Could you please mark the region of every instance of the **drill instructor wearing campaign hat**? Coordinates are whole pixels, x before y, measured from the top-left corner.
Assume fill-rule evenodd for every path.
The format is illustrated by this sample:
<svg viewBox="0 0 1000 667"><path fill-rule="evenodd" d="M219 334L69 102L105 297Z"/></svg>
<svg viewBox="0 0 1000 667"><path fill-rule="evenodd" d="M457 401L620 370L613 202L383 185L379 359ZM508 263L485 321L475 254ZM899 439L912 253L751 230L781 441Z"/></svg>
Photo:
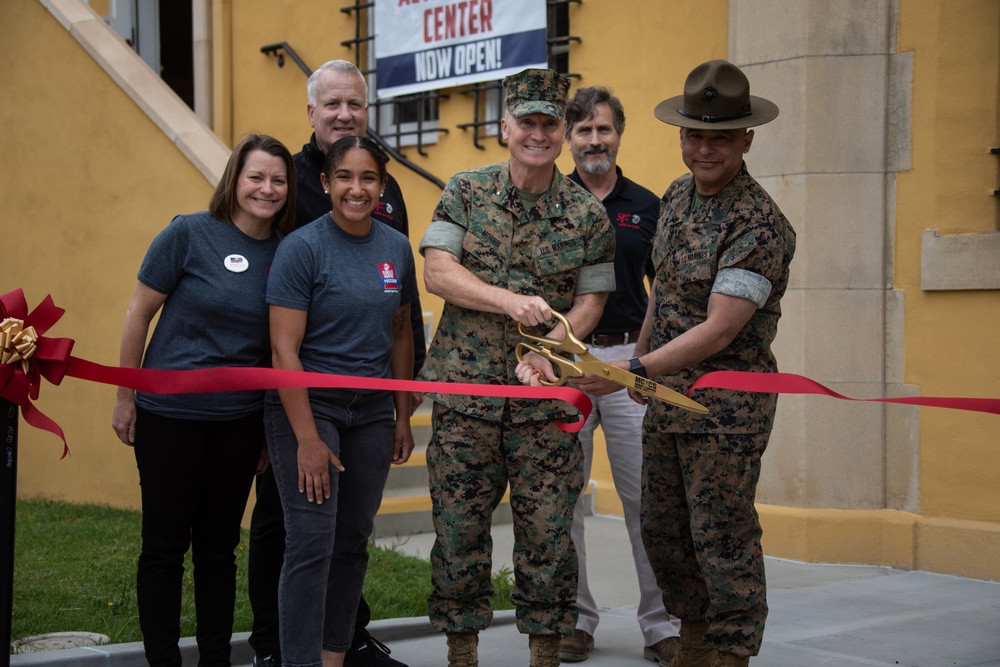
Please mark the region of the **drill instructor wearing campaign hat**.
<svg viewBox="0 0 1000 667"><path fill-rule="evenodd" d="M690 172L675 180L664 194L653 254L655 273L650 302L633 358L616 363L683 393L704 373L722 370L774 372L778 369L771 350L795 245L795 232L774 201L750 175L743 158L753 144L754 128L778 117L777 105L751 94L748 78L733 64L719 59L697 66L686 79L683 94L661 102L653 112L662 122L680 127L681 155ZM708 389L698 391L694 397L711 411L704 416L654 400L648 403L643 430L642 538L668 612L681 619L681 648L668 667L745 667L760 648L767 611L760 525L754 505L761 458L774 422L776 395ZM586 391L598 390L604 380L589 375L577 384Z"/></svg>

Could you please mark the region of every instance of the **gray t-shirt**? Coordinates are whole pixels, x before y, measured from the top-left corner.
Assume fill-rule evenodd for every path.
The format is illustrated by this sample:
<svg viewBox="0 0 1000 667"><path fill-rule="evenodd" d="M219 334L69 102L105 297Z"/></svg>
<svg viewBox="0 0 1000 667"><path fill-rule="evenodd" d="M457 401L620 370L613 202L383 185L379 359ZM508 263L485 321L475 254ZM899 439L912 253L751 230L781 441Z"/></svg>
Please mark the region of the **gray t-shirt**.
<svg viewBox="0 0 1000 667"><path fill-rule="evenodd" d="M151 243L138 273L138 280L155 291L168 295L144 356L143 368L178 370L223 367L270 366L270 350L267 306L264 300L268 272L281 237L276 231L268 239L259 240L246 236L236 227L201 212L176 217ZM136 405L162 416L186 419L215 420L238 419L263 408L263 391L240 391L191 394L136 394Z"/></svg>
<svg viewBox="0 0 1000 667"><path fill-rule="evenodd" d="M304 369L309 371L374 378L391 378L390 362L393 339L391 325L392 317L400 306L415 303L418 294L412 248L404 235L384 224L372 224L370 232L364 236L353 236L340 229L327 214L315 221L289 234L281 244L274 260L266 297L267 303L292 309L308 311L306 327L298 355Z"/></svg>

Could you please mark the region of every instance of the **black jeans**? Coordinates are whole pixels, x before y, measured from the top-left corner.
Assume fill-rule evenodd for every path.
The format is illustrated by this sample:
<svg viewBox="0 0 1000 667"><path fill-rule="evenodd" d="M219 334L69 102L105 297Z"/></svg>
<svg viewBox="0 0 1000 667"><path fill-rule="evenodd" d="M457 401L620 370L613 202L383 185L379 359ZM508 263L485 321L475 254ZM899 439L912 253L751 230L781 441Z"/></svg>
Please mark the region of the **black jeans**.
<svg viewBox="0 0 1000 667"><path fill-rule="evenodd" d="M262 412L236 420L217 421L173 419L139 409L137 413L134 451L140 478L142 506L142 547L137 574L137 602L146 658L151 667L180 667L182 663L179 645L184 553L191 547L196 611L196 635L201 667L229 667L236 584L235 550L240 540L240 525L263 440Z"/></svg>
<svg viewBox="0 0 1000 667"><path fill-rule="evenodd" d="M256 503L252 514L248 560L248 594L254 618L249 643L256 653L261 656L280 654L279 639L278 589L285 548L285 530L281 504L272 469L268 467L256 480ZM365 627L371 622L371 609L362 594L357 612L352 648L361 645L371 636Z"/></svg>

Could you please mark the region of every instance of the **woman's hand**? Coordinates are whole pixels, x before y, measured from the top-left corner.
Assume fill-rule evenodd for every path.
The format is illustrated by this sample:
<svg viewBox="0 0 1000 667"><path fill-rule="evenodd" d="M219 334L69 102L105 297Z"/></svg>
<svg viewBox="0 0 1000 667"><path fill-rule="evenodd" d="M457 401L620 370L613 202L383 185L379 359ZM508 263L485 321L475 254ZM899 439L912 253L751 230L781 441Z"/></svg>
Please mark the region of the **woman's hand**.
<svg viewBox="0 0 1000 667"><path fill-rule="evenodd" d="M123 368L138 368L141 364L151 321L165 301L168 295L154 290L138 281L125 318L120 347L119 366ZM135 398L135 391L126 387L118 387L116 403L113 415L112 426L120 441L129 446L134 446L136 417Z"/></svg>
<svg viewBox="0 0 1000 667"><path fill-rule="evenodd" d="M112 426L116 434L121 442L129 446L133 446L135 437L136 409L134 399L134 392L123 393L120 389L116 402L113 415Z"/></svg>
<svg viewBox="0 0 1000 667"><path fill-rule="evenodd" d="M405 463L409 458L415 446L409 419L397 419L395 426L394 443L392 463L398 465Z"/></svg>
<svg viewBox="0 0 1000 667"><path fill-rule="evenodd" d="M318 506L325 500L330 498L331 492L329 467L332 466L343 473L344 468L339 460L318 435L304 439L300 439L298 443L298 484L300 493L306 493L308 502L316 502Z"/></svg>

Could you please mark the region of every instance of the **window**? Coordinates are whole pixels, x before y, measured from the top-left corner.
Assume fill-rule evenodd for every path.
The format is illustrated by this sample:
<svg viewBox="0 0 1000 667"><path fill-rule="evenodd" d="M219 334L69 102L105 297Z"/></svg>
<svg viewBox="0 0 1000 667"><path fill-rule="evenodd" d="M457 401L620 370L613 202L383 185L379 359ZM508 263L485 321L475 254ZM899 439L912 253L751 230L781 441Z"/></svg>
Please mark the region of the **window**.
<svg viewBox="0 0 1000 667"><path fill-rule="evenodd" d="M355 38L341 43L354 49L355 55L354 61L368 77L370 90L369 126L394 148L416 146L419 153L425 156L424 145L436 143L440 133L447 133L448 129L439 126L439 102L449 97L438 90L382 100L377 97L374 49L368 46L374 42L374 0L366 2L355 0L352 4L343 7L340 12L354 16L355 22ZM501 143L499 127L503 109L502 81L492 81L460 89L459 93L473 96L473 120L458 125L463 131L471 129L473 142L478 148L484 148L480 141L494 136ZM580 4L581 0L547 0L548 67L569 77L578 78L577 74L569 73L569 55L571 42L579 42L581 38L569 34L569 5Z"/></svg>
<svg viewBox="0 0 1000 667"><path fill-rule="evenodd" d="M381 100L375 98L375 75L372 71L369 75L371 93L369 116L369 123L384 139L397 149L403 146L416 146L419 153L426 156L422 146L438 142L438 133L442 131L439 125L438 104L440 99L448 97L433 91Z"/></svg>
<svg viewBox="0 0 1000 667"><path fill-rule="evenodd" d="M496 137L499 143L504 144L500 132L500 120L503 114L502 81L498 80L459 90L459 93L473 96L473 118L471 122L459 124L459 128L465 130L471 129L473 142L477 148L483 149L482 140L489 137ZM547 0L547 23L548 67L571 78L579 78L580 75L569 73L569 51L571 42L579 42L580 38L569 34L569 4L574 3L579 4L581 0Z"/></svg>
<svg viewBox="0 0 1000 667"><path fill-rule="evenodd" d="M472 129L473 144L481 150L486 150L481 140L488 137L496 137L498 142L503 144L502 136L500 130L500 120L502 116L503 100L502 81L497 80L490 82L486 82L466 88L458 89L459 94L473 95L473 118L471 122L459 124L458 127L464 131Z"/></svg>
<svg viewBox="0 0 1000 667"><path fill-rule="evenodd" d="M354 61L367 77L369 84L369 127L377 133L392 147L398 149L405 146L416 146L419 153L425 156L424 145L437 142L439 133L449 131L439 127L438 101L448 96L432 91L382 100L377 97L377 86L374 48L368 48L374 41L374 1L364 2L356 1L343 8L340 12L355 16L355 39L341 43L345 46L353 47L355 54Z"/></svg>

